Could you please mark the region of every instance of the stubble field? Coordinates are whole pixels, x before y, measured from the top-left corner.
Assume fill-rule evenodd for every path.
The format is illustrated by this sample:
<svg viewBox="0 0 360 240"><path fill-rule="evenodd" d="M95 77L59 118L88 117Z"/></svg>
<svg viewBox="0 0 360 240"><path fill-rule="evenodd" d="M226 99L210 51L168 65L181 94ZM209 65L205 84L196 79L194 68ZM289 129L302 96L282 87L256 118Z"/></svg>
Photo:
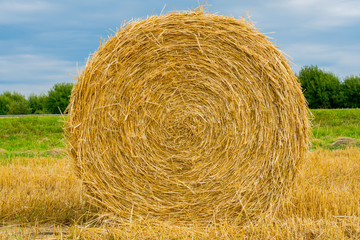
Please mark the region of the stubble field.
<svg viewBox="0 0 360 240"><path fill-rule="evenodd" d="M202 239L360 239L360 116L360 109L351 110L314 110L312 145L306 158L300 168L292 188L283 198L276 214L265 214L240 226L225 221L216 225L210 225L205 228L196 225L190 226L176 226L163 222L154 222L150 220L142 222L133 222L129 225L117 226L99 220L101 213L97 208L89 206L80 181L73 174L71 164L66 156L61 117L32 117L0 119L0 220L2 225L0 229L0 239Z"/></svg>

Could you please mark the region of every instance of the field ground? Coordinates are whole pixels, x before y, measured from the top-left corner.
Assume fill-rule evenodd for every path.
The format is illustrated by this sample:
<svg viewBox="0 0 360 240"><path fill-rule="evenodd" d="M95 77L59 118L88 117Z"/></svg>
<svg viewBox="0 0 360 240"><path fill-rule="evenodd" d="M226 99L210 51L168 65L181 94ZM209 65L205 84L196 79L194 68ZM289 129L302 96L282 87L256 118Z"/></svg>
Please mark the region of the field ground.
<svg viewBox="0 0 360 240"><path fill-rule="evenodd" d="M118 226L98 222L94 216L98 216L99 210L88 205L80 182L73 174L71 164L64 154L64 147L61 118L57 117L0 119L0 219L2 227L0 227L0 239L200 239L360 239L360 148L357 147L360 139L360 109L354 110L319 110L313 111L315 118L313 122L313 146L301 167L292 187L281 200L281 204L275 215L266 214L241 226L225 222L203 228L196 226L175 226L164 222L134 221L130 225ZM349 137L353 139L352 143L334 144L339 137Z"/></svg>
<svg viewBox="0 0 360 240"><path fill-rule="evenodd" d="M196 226L190 227L175 226L164 223L134 222L128 226L116 227L93 224L87 227L97 213L97 209L89 207L82 192L81 184L72 173L70 164L66 158L16 158L9 164L0 166L0 217L3 226L0 231L3 238L12 237L16 239L54 238L81 239L96 239L100 236L106 239L209 239L312 239L360 239L360 148L351 148L339 150L317 150L311 151L300 169L292 189L282 200L282 205L275 217L261 216L259 220L250 222L241 227L226 222L221 225L212 225L205 229Z"/></svg>

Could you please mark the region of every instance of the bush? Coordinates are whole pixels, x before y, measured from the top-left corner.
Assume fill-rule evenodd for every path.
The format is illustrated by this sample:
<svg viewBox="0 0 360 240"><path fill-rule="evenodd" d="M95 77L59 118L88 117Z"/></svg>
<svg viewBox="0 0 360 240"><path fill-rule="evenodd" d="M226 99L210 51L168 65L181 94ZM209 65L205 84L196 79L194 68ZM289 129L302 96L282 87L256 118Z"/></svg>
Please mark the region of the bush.
<svg viewBox="0 0 360 240"><path fill-rule="evenodd" d="M350 108L360 108L360 76L350 76L345 79L343 85L343 91L346 98L345 103L345 107Z"/></svg>
<svg viewBox="0 0 360 240"><path fill-rule="evenodd" d="M9 97L8 95L12 93L9 92L5 92L0 95L0 115L4 115L8 114L10 102L11 102Z"/></svg>
<svg viewBox="0 0 360 240"><path fill-rule="evenodd" d="M326 72L320 69L316 66L306 66L300 70L299 74L299 78L301 85L303 89L304 95L308 102L310 108L314 109L319 108L337 108L344 107L344 93L342 87L342 85L339 80L334 74Z"/></svg>
<svg viewBox="0 0 360 240"><path fill-rule="evenodd" d="M24 96L19 93L15 92L12 93L8 91L0 95L0 114L27 114L31 113L31 109L29 105L29 102L26 100Z"/></svg>
<svg viewBox="0 0 360 240"><path fill-rule="evenodd" d="M34 114L41 114L48 113L46 107L48 98L47 96L43 94L39 95L31 94L28 99L29 104L31 109L31 113Z"/></svg>

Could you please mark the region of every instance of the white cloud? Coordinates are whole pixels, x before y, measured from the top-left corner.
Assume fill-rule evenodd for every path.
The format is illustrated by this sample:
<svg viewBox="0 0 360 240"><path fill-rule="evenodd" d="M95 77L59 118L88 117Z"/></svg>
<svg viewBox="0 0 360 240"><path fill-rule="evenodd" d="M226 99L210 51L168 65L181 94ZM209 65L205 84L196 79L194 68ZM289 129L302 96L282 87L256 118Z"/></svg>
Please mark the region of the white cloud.
<svg viewBox="0 0 360 240"><path fill-rule="evenodd" d="M56 9L54 5L46 1L23 1L15 0L13 1L4 1L0 2L0 24L11 24L25 22L29 22L33 21L37 19L41 19L39 15L46 13L47 14Z"/></svg>
<svg viewBox="0 0 360 240"><path fill-rule="evenodd" d="M314 43L314 44L295 43L290 45L285 46L284 50L290 55L297 64L293 66L293 70L297 72L305 65L316 65L322 68L332 72L342 78L351 75L360 75L360 55L358 54L360 50L360 45L353 45L341 46L321 44ZM309 62L310 58L312 62Z"/></svg>
<svg viewBox="0 0 360 240"><path fill-rule="evenodd" d="M297 18L302 17L302 24L309 28L323 28L336 27L350 24L360 21L360 1L342 0L316 0L318 1L310 0L291 0L289 1L278 2L278 6L292 15L293 15L293 18Z"/></svg>
<svg viewBox="0 0 360 240"><path fill-rule="evenodd" d="M240 1L234 4L234 1L225 1L228 3L224 6L218 4L218 8L222 9L223 13L235 16L241 16L248 10L252 19L257 27L278 29L282 28L295 29L299 31L303 29L310 30L327 30L332 28L354 24L358 24L360 21L360 1L344 0L285 0L261 1Z"/></svg>
<svg viewBox="0 0 360 240"><path fill-rule="evenodd" d="M52 58L53 57L40 55L23 54L21 55L16 55L0 56L0 92L9 90L11 91L15 90L23 94L27 95L31 93L40 93L49 90L55 83L66 82L74 82L74 76L78 75L77 70L76 63Z"/></svg>
<svg viewBox="0 0 360 240"><path fill-rule="evenodd" d="M171 0L138 0L128 1L120 0L60 1L38 0L0 0L0 25L4 25L4 32L0 33L0 90L15 90L27 94L33 92L37 93L47 91L55 82L74 81L69 74L77 75L76 65L75 61L67 61L61 59L77 59L82 65L89 53L95 51L98 45L99 36L107 37L124 21L132 18L147 17L154 9L154 14L159 14L166 3L165 13L175 8L179 10L191 9L198 5L196 0L175 1ZM268 35L274 38L273 41L286 53L292 57L292 61L296 64L293 69L297 71L304 65L314 64L327 69L341 76L345 76L349 74L359 74L360 68L360 46L358 42L360 18L360 1L356 0L254 0L250 1L242 0L208 0L207 4L212 5L207 11L236 17L244 15L248 9L251 19L261 32L276 32Z"/></svg>

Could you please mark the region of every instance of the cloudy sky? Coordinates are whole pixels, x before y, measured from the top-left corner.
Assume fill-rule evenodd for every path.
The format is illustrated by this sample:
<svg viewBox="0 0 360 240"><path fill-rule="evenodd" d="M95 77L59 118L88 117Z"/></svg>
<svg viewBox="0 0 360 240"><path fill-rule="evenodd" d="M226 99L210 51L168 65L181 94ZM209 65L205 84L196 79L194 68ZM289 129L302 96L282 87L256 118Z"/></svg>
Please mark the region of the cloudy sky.
<svg viewBox="0 0 360 240"><path fill-rule="evenodd" d="M64 82L74 82L78 72L84 65L88 56L98 48L100 37L106 38L112 34L123 22L146 17L150 15L175 10L189 10L195 8L199 5L199 1L195 0L73 0L0 0L0 93L7 90L19 92L27 96L32 93L38 94L47 92L55 83ZM341 78L350 75L360 75L360 1L354 0L207 0L208 11L219 14L236 17L242 16L247 13L258 29L270 37L291 58L293 70L297 72L305 65L317 65L321 68L332 72Z"/></svg>

